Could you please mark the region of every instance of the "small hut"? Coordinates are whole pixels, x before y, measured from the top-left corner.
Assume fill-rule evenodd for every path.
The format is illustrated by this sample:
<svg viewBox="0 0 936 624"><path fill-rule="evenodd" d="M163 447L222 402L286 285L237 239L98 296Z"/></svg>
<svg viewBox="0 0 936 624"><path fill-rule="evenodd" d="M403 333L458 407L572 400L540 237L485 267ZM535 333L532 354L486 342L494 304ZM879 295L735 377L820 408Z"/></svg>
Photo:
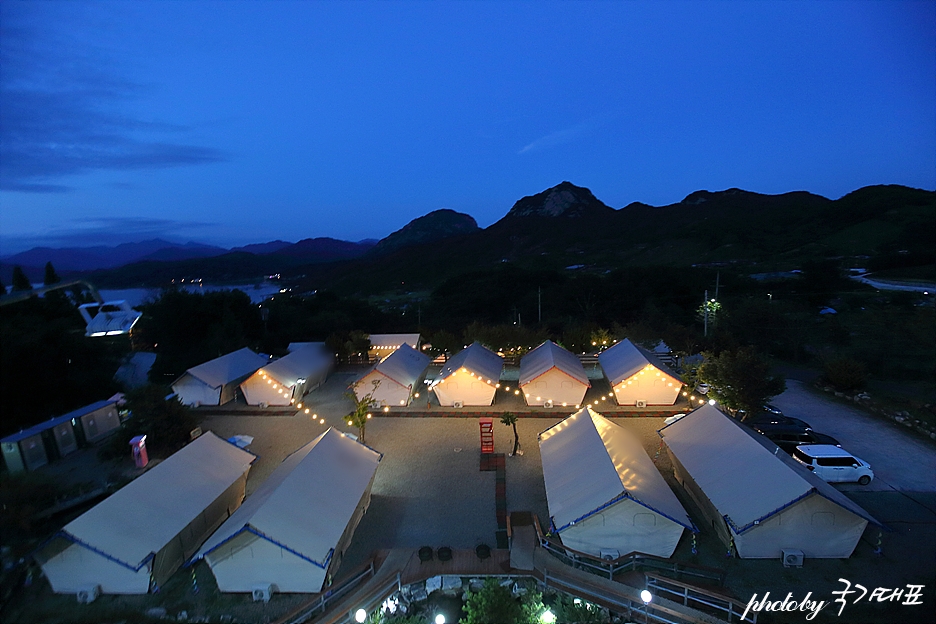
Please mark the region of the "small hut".
<svg viewBox="0 0 936 624"><path fill-rule="evenodd" d="M476 341L451 358L443 367L439 375L430 387L436 395L441 406L489 406L493 404L504 362L502 357L488 349Z"/></svg>
<svg viewBox="0 0 936 624"><path fill-rule="evenodd" d="M629 339L624 339L599 355L599 363L612 388L617 404L644 407L650 405L673 405L678 398L682 383L680 377L652 353L634 344Z"/></svg>
<svg viewBox="0 0 936 624"><path fill-rule="evenodd" d="M591 385L584 368L577 356L551 341L546 341L528 353L521 359L519 381L519 386L527 404L531 406L553 407L580 406L587 391Z"/></svg>

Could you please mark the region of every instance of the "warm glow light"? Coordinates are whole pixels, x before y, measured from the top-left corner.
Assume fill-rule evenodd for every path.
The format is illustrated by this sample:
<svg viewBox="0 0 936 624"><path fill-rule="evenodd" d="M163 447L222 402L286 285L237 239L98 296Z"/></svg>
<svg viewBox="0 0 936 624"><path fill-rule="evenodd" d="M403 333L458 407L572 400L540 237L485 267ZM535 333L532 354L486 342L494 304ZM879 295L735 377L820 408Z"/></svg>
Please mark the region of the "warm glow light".
<svg viewBox="0 0 936 624"><path fill-rule="evenodd" d="M321 419L320 420L320 424L324 424L325 423L325 419L323 418Z"/></svg>
<svg viewBox="0 0 936 624"><path fill-rule="evenodd" d="M386 405L383 409L384 412L389 412L389 407L387 406Z"/></svg>
<svg viewBox="0 0 936 624"><path fill-rule="evenodd" d="M297 406L298 409L302 409L303 407L302 403L298 403Z"/></svg>
<svg viewBox="0 0 936 624"><path fill-rule="evenodd" d="M370 419L372 418L372 414L367 414L367 418Z"/></svg>
<svg viewBox="0 0 936 624"><path fill-rule="evenodd" d="M311 411L308 409L309 408L305 409L304 413L308 414Z"/></svg>

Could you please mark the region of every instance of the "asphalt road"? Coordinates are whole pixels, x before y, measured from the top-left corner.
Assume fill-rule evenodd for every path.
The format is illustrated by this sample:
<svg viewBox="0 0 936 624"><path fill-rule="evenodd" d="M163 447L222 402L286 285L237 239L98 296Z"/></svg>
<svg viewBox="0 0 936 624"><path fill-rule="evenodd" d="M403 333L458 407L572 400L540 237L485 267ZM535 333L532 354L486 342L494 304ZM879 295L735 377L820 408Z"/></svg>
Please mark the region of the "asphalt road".
<svg viewBox="0 0 936 624"><path fill-rule="evenodd" d="M770 401L789 416L799 418L810 424L814 430L835 437L842 447L870 464L876 477L867 487L856 484L838 484L839 489L846 491L875 491L936 492L936 446L919 438L901 426L843 403L811 388L798 381L787 379L787 391Z"/></svg>

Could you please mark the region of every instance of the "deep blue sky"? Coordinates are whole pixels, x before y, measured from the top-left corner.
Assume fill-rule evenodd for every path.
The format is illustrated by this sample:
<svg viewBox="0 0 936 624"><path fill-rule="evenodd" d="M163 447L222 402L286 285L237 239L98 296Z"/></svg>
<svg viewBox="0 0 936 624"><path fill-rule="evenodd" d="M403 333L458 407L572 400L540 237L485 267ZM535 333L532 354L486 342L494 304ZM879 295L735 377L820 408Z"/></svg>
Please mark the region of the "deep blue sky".
<svg viewBox="0 0 936 624"><path fill-rule="evenodd" d="M803 189L834 198L866 185L889 183L936 189L936 2L920 2L458 2L22 2L0 2L0 255L41 244L86 245L161 237L226 245L327 236L351 240L382 237L416 217L442 207L469 213L484 227L502 217L516 200L566 180L589 188L608 205L675 203L694 190L737 187L769 194Z"/></svg>

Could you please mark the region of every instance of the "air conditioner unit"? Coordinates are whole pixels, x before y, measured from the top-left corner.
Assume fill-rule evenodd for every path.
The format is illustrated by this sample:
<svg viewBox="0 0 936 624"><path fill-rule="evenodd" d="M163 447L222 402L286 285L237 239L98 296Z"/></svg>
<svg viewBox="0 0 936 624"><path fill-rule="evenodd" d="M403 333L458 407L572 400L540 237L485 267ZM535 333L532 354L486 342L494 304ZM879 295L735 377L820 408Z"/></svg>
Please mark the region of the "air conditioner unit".
<svg viewBox="0 0 936 624"><path fill-rule="evenodd" d="M266 585L255 585L252 589L252 598L254 602L269 602L273 592L273 586L268 584Z"/></svg>
<svg viewBox="0 0 936 624"><path fill-rule="evenodd" d="M268 407L268 403L263 401L260 401L258 405L261 409L265 409Z"/></svg>
<svg viewBox="0 0 936 624"><path fill-rule="evenodd" d="M190 435L190 440L192 441L196 439L200 436L202 435L203 431L200 426L195 428L196 429L191 430Z"/></svg>
<svg viewBox="0 0 936 624"><path fill-rule="evenodd" d="M614 549L600 549L599 553L600 557L603 561L612 561L618 559L620 555L619 551Z"/></svg>
<svg viewBox="0 0 936 624"><path fill-rule="evenodd" d="M646 408L647 406L647 401L645 400L636 400L635 403L636 407L641 408Z"/></svg>
<svg viewBox="0 0 936 624"><path fill-rule="evenodd" d="M76 595L78 603L83 604L88 604L92 602L100 595L101 591L100 585L92 585L79 590Z"/></svg>
<svg viewBox="0 0 936 624"><path fill-rule="evenodd" d="M781 549L782 557L783 567L795 567L799 568L803 567L804 561L804 554L802 550L794 549Z"/></svg>
<svg viewBox="0 0 936 624"><path fill-rule="evenodd" d="M546 408L553 408L554 406L554 402L551 400L545 400L543 406Z"/></svg>
<svg viewBox="0 0 936 624"><path fill-rule="evenodd" d="M464 402L462 401L454 401L453 403L453 407L456 408L463 408L464 406Z"/></svg>

